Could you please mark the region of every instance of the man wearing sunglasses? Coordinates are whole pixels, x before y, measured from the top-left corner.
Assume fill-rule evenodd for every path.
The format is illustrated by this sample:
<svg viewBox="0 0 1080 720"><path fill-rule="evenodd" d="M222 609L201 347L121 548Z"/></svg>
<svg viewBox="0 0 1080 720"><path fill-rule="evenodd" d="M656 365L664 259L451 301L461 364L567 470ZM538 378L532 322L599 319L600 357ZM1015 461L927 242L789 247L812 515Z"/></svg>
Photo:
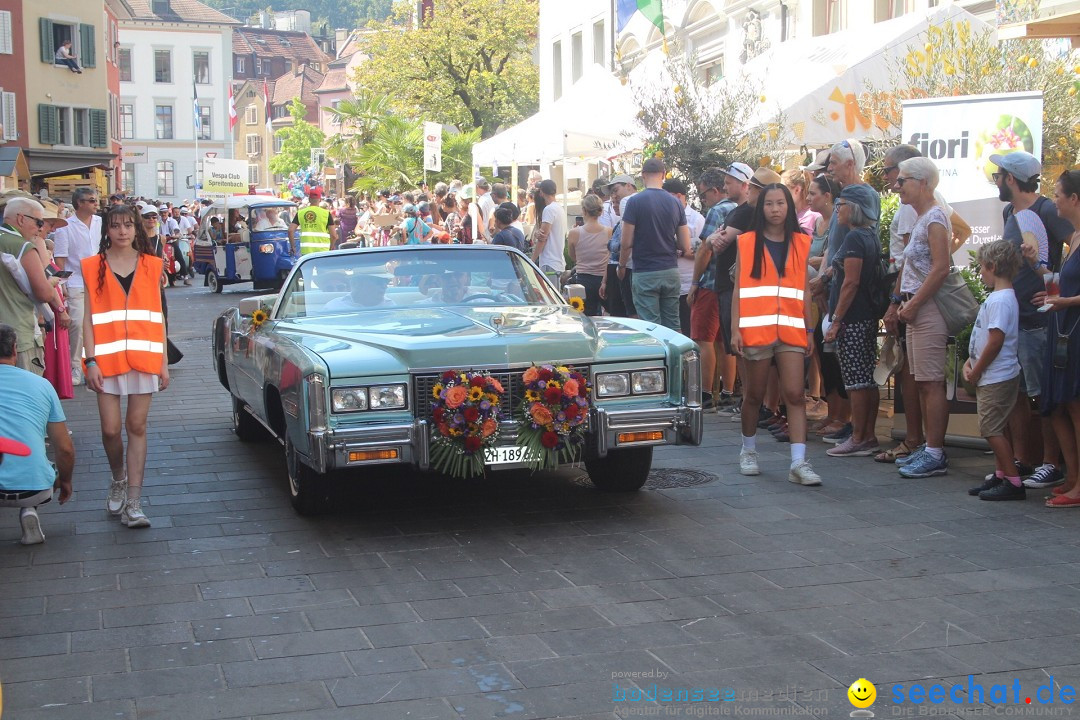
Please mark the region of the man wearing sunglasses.
<svg viewBox="0 0 1080 720"><path fill-rule="evenodd" d="M72 383L79 386L82 382L81 361L83 348L82 329L85 285L81 269L81 260L96 254L100 245L102 217L97 214L99 207L99 197L92 188L79 187L71 194L75 213L66 226L57 230L54 235L55 248L54 253L55 261L60 270L69 270L73 273L68 279L65 289L68 311L72 319L69 335Z"/></svg>
<svg viewBox="0 0 1080 720"><path fill-rule="evenodd" d="M0 251L16 258L25 273L30 291L29 295L23 292L15 278L7 268L0 268L0 318L14 327L18 337L16 366L41 376L44 372L44 353L42 341L34 336L37 322L35 303L47 303L51 305L58 322L66 326L71 322L66 312L59 312L60 302L53 285L46 276L44 261L37 250L36 239L43 236L46 224L44 208L40 202L24 194L5 194L4 223L0 228Z"/></svg>

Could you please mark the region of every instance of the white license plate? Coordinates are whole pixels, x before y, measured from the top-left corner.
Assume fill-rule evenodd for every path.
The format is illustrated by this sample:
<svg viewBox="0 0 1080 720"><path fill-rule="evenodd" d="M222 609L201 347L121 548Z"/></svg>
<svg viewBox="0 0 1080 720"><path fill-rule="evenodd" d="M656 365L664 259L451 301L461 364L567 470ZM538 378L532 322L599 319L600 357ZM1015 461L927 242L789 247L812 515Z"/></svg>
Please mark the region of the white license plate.
<svg viewBox="0 0 1080 720"><path fill-rule="evenodd" d="M507 446L503 447L490 447L485 450L485 465L492 466L498 465L523 464L531 461L534 458L529 454L525 448L518 446Z"/></svg>

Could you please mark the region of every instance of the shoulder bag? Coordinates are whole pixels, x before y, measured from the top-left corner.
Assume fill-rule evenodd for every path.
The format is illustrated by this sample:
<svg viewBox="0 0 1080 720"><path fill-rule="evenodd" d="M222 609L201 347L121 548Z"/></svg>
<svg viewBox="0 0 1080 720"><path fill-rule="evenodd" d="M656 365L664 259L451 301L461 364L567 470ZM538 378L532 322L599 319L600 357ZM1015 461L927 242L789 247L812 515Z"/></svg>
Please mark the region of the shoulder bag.
<svg viewBox="0 0 1080 720"><path fill-rule="evenodd" d="M979 308L979 304L967 284L959 268L950 266L949 273L944 282L935 295L934 299L946 325L947 331L950 336L954 336L975 321ZM923 283L926 279L926 275L922 274L912 262L912 268L916 275L920 275Z"/></svg>

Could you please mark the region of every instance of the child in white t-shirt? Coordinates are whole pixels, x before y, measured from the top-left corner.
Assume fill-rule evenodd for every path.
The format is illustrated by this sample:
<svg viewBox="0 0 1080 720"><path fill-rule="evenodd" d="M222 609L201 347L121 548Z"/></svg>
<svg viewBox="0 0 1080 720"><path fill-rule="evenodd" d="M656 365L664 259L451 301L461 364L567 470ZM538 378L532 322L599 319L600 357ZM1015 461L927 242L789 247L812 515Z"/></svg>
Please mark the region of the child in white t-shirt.
<svg viewBox="0 0 1080 720"><path fill-rule="evenodd" d="M987 287L993 288L980 308L969 342L969 358L963 368L964 379L975 385L980 431L994 452L997 470L981 485L970 489L969 494L984 500L1024 500L1026 495L1014 459L1013 450L1004 430L1018 395L1020 370L1017 353L1019 325L1019 308L1011 279L1017 272L1021 259L1016 247L1008 241L1000 240L981 246L978 253L982 280Z"/></svg>

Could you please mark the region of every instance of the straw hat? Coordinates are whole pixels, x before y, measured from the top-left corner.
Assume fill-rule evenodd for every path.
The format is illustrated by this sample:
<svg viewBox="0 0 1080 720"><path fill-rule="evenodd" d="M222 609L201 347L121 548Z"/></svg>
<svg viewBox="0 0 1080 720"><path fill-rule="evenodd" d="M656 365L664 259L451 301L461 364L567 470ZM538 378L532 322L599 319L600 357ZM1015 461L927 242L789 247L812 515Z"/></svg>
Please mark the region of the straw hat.
<svg viewBox="0 0 1080 720"><path fill-rule="evenodd" d="M873 373L875 382L879 385L884 385L892 375L898 371L904 362L904 355L897 339L893 335L888 335L882 345L878 362Z"/></svg>

